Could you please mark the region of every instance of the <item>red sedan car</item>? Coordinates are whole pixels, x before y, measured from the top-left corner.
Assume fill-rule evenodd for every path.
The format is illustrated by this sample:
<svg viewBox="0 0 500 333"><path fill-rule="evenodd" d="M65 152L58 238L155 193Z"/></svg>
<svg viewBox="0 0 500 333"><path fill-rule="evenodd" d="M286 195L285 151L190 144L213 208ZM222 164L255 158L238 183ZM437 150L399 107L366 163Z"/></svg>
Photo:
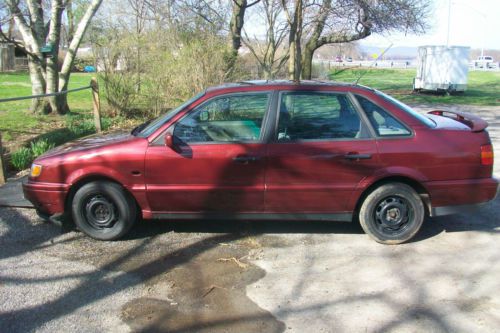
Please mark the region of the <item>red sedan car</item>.
<svg viewBox="0 0 500 333"><path fill-rule="evenodd" d="M132 132L90 137L61 146L36 159L24 189L25 195L44 216L70 214L79 230L96 239L111 240L123 236L139 218L182 219L205 218L288 220L300 219L349 221L358 218L365 232L378 242L392 244L407 241L417 233L425 217L448 214L492 200L497 195L498 181L492 177L493 151L485 121L471 114L435 111L425 116L381 92L363 86L328 82L250 81L210 88L170 112L136 128Z"/></svg>

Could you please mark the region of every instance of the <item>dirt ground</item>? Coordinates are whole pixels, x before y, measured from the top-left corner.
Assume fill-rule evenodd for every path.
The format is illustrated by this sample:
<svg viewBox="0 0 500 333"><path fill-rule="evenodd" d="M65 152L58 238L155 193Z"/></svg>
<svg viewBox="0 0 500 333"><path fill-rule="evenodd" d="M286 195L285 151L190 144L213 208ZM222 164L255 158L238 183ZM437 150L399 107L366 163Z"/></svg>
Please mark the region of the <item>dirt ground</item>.
<svg viewBox="0 0 500 333"><path fill-rule="evenodd" d="M500 197L479 211L468 214L428 219L415 239L409 243L396 246L386 246L375 243L354 223L296 222L144 221L137 225L126 239L114 242L97 242L75 231L63 233L55 226L43 223L31 209L0 208L0 332L58 331L113 332L139 331L192 332L416 332L497 332L500 322ZM499 126L493 109L491 135L500 145ZM489 110L474 110L486 114Z"/></svg>

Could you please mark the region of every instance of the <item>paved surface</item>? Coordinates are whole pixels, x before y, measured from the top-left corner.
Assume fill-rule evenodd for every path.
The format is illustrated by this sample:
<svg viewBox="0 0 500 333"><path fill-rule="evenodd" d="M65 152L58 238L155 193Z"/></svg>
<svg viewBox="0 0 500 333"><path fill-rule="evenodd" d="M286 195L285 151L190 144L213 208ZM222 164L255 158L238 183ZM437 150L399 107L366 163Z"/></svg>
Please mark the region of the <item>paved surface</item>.
<svg viewBox="0 0 500 333"><path fill-rule="evenodd" d="M6 184L0 187L0 207L12 207L29 208L33 206L30 202L25 199L22 192L22 183L26 178L26 176L19 178L13 179L9 179Z"/></svg>
<svg viewBox="0 0 500 333"><path fill-rule="evenodd" d="M0 208L0 332L60 331L111 332L138 331L200 332L422 332L497 332L500 324L500 197L477 213L429 219L411 243L395 246L384 246L371 241L357 224L301 222L247 222L193 221L175 222L153 221L139 223L125 240L113 242L94 241L75 231L62 234L57 227L41 222L32 209Z"/></svg>

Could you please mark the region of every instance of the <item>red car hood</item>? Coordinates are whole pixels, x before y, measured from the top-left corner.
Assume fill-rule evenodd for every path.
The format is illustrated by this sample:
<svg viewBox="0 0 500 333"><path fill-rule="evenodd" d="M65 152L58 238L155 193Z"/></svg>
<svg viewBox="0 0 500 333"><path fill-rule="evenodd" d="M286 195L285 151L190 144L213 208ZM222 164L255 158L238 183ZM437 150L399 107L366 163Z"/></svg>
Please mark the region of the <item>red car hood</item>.
<svg viewBox="0 0 500 333"><path fill-rule="evenodd" d="M136 138L129 133L131 132L125 132L121 131L119 132L114 132L107 135L96 134L89 136L73 141L67 143L57 147L47 152L38 158L41 159L57 156L73 152L91 150L111 145L125 142Z"/></svg>

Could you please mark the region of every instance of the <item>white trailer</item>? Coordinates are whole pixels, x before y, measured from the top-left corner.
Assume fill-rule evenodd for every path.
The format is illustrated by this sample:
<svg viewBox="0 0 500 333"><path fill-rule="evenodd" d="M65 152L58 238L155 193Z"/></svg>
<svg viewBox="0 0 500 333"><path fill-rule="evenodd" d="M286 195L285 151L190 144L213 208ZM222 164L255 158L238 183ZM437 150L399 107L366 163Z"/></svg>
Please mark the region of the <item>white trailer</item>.
<svg viewBox="0 0 500 333"><path fill-rule="evenodd" d="M415 91L425 91L446 92L450 93L457 92L464 92L466 89L468 76L469 62L469 54L470 48L462 46L422 46L418 48L417 69L413 87Z"/></svg>

